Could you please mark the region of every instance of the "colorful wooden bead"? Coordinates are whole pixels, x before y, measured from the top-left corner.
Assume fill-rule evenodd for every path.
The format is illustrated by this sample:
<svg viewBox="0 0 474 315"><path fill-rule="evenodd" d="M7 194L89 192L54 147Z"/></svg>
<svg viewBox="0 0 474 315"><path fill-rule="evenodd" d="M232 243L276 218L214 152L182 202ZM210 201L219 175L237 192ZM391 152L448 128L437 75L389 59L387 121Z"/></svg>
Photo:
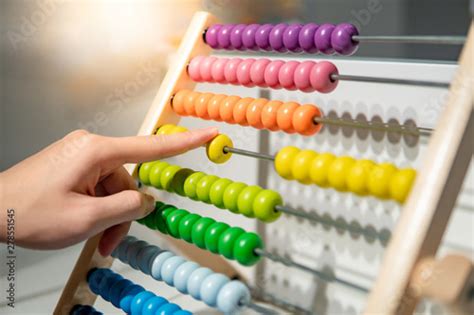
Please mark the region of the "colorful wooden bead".
<svg viewBox="0 0 474 315"><path fill-rule="evenodd" d="M184 217L180 220L179 228L179 232L180 238L188 242L192 242L192 229L194 225L194 224L202 217L198 215L193 213L190 213Z"/></svg>
<svg viewBox="0 0 474 315"><path fill-rule="evenodd" d="M283 61L279 60L272 60L267 66L265 70L264 75L265 84L269 87L275 89L281 88L280 82L279 79L279 74L280 70L285 63Z"/></svg>
<svg viewBox="0 0 474 315"><path fill-rule="evenodd" d="M171 303L170 303L162 305L156 312L155 315L174 315L176 312L181 310L181 309L177 304Z"/></svg>
<svg viewBox="0 0 474 315"><path fill-rule="evenodd" d="M201 286L203 282L206 278L214 273L213 271L208 268L204 267L200 267L192 272L188 279L187 288L188 293L194 298L198 300L201 300L201 296L200 292L201 290Z"/></svg>
<svg viewBox="0 0 474 315"><path fill-rule="evenodd" d="M220 237L218 241L218 253L229 259L234 259L233 253L233 249L236 241L241 234L246 233L244 232L246 231L239 227L233 227L226 229L220 236Z"/></svg>
<svg viewBox="0 0 474 315"><path fill-rule="evenodd" d="M308 184L311 183L310 173L309 171L312 163L318 154L314 151L310 150L302 150L297 153L292 162L291 169L292 174L292 178L304 184Z"/></svg>
<svg viewBox="0 0 474 315"><path fill-rule="evenodd" d="M214 95L215 94L209 93L202 93L195 101L194 106L195 104L195 112L197 117L207 120L210 119L208 111L208 105L211 99Z"/></svg>
<svg viewBox="0 0 474 315"><path fill-rule="evenodd" d="M333 161L329 167L328 174L328 181L331 187L339 191L346 191L347 189L346 177L350 170L354 166L355 161L352 157L346 156L341 156L343 157L338 157Z"/></svg>
<svg viewBox="0 0 474 315"><path fill-rule="evenodd" d="M207 105L207 112L209 116L210 119L217 121L223 121L220 117L220 105L222 101L226 98L226 96L221 94L217 94L212 97Z"/></svg>
<svg viewBox="0 0 474 315"><path fill-rule="evenodd" d="M195 172L188 177L187 177L184 183L184 192L186 196L193 200L198 200L197 192L196 191L198 182L203 178L206 174L202 172Z"/></svg>
<svg viewBox="0 0 474 315"><path fill-rule="evenodd" d="M224 207L232 212L237 213L239 212L238 205L238 197L242 191L247 185L243 183L239 182L233 182L226 186L222 199L223 198Z"/></svg>
<svg viewBox="0 0 474 315"><path fill-rule="evenodd" d="M237 71L237 69L239 65L243 60L239 58L231 58L227 63L224 69L224 74L226 82L230 84L238 84Z"/></svg>
<svg viewBox="0 0 474 315"><path fill-rule="evenodd" d="M252 185L253 186L248 186L243 189L239 195L238 198L237 204L239 213L240 213L248 217L255 217L253 206L253 203L257 195L262 189L261 187Z"/></svg>
<svg viewBox="0 0 474 315"><path fill-rule="evenodd" d="M374 161L366 160L357 160L354 164L347 175L346 183L348 190L359 195L366 195L368 192L367 181L370 173L375 165Z"/></svg>
<svg viewBox="0 0 474 315"><path fill-rule="evenodd" d="M281 177L285 179L290 180L294 179L292 171L292 165L295 158L300 151L298 148L292 146L288 146L278 151L277 155L275 157L274 166L276 171Z"/></svg>
<svg viewBox="0 0 474 315"><path fill-rule="evenodd" d="M224 208L224 204L223 197L225 190L232 182L230 179L222 178L218 179L220 180L215 181L211 187L210 192L210 202L215 206L222 209Z"/></svg>
<svg viewBox="0 0 474 315"><path fill-rule="evenodd" d="M294 82L295 72L300 63L296 61L288 61L281 67L279 72L278 75L278 79L281 86L282 87L288 90L294 90L296 89L295 80Z"/></svg>
<svg viewBox="0 0 474 315"><path fill-rule="evenodd" d="M210 225L207 229L205 233L204 239L205 247L208 250L213 253L218 253L218 245L219 239L222 233L228 229L230 228L228 224L220 222L214 222L214 223Z"/></svg>
<svg viewBox="0 0 474 315"><path fill-rule="evenodd" d="M206 249L205 241L205 237L207 229L213 224L216 222L213 218L203 217L197 221L196 222L193 226L192 231L192 242L198 247L202 249Z"/></svg>
<svg viewBox="0 0 474 315"><path fill-rule="evenodd" d="M294 83L297 89L301 90L305 92L309 92L314 91L314 89L311 84L310 79L310 75L312 68L317 64L313 61L304 61L299 64L296 68L294 74Z"/></svg>
<svg viewBox="0 0 474 315"><path fill-rule="evenodd" d="M154 296L146 301L143 306L142 311L142 315L155 315L156 311L162 306L165 304L169 303L169 301L162 297L156 296Z"/></svg>
<svg viewBox="0 0 474 315"><path fill-rule="evenodd" d="M192 273L193 272L200 267L200 265L196 263L191 261L187 261L179 266L176 270L174 276L173 280L173 284L180 293L186 294L188 293L187 286L188 280Z"/></svg>
<svg viewBox="0 0 474 315"><path fill-rule="evenodd" d="M250 232L246 232L239 237L235 243L233 255L236 260L241 264L245 266L250 266L255 264L259 261L260 257L255 253L255 249L259 248L263 248L263 244L261 238L257 234Z"/></svg>
<svg viewBox="0 0 474 315"><path fill-rule="evenodd" d="M385 199L390 198L390 183L393 176L396 172L396 168L393 164L389 163L381 163L373 168L369 175L368 182L368 189L370 193L380 198Z"/></svg>
<svg viewBox="0 0 474 315"><path fill-rule="evenodd" d="M206 144L206 152L207 156L211 161L215 163L220 164L224 163L229 160L232 155L230 152L224 152L224 148L227 147L233 148L233 142L228 136L223 134L220 134Z"/></svg>
<svg viewBox="0 0 474 315"><path fill-rule="evenodd" d="M200 299L208 305L213 306L217 306L217 298L218 294L222 287L230 281L228 277L222 274L215 273L210 275L204 279L201 285L200 292Z"/></svg>
<svg viewBox="0 0 474 315"><path fill-rule="evenodd" d="M220 105L219 112L220 118L224 121L230 124L234 124L235 122L233 114L233 111L236 104L241 98L237 96L229 96L224 99Z"/></svg>
<svg viewBox="0 0 474 315"><path fill-rule="evenodd" d="M151 265L151 275L154 279L158 280L162 280L161 271L161 269L165 261L170 258L174 256L175 256L175 254L171 252L167 251L163 251L158 255L156 256Z"/></svg>
<svg viewBox="0 0 474 315"><path fill-rule="evenodd" d="M147 291L143 291L138 294L132 299L131 306L131 314L134 315L141 315L142 313L142 308L146 301L150 299L155 296L152 292Z"/></svg>
<svg viewBox="0 0 474 315"><path fill-rule="evenodd" d="M239 64L236 71L237 80L239 84L248 87L252 87L256 85L252 82L250 75L250 69L253 64L256 60L252 58L247 58L249 59L245 59L241 62Z"/></svg>
<svg viewBox="0 0 474 315"><path fill-rule="evenodd" d="M140 165L138 172L138 174L140 182L146 185L149 185L150 183L150 172L154 164L156 164L156 162L148 162Z"/></svg>
<svg viewBox="0 0 474 315"><path fill-rule="evenodd" d="M246 115L248 106L253 100L253 98L247 97L243 98L241 98L235 105L233 109L233 118L236 124L242 125L243 126L247 126L248 124Z"/></svg>
<svg viewBox="0 0 474 315"><path fill-rule="evenodd" d="M307 136L313 135L319 132L322 128L322 124L313 122L315 117L322 117L322 113L318 107L308 104L297 107L293 114L292 121L292 125L297 133Z"/></svg>
<svg viewBox="0 0 474 315"><path fill-rule="evenodd" d="M218 309L226 314L233 314L237 312L249 304L251 299L251 295L249 290L242 282L233 280L225 284L220 290L217 297L217 305Z"/></svg>
<svg viewBox="0 0 474 315"><path fill-rule="evenodd" d="M274 191L265 189L259 192L256 196L253 203L254 214L256 218L268 223L273 222L279 218L282 213L276 209L276 206L282 205L283 201L281 195Z"/></svg>
<svg viewBox="0 0 474 315"><path fill-rule="evenodd" d="M416 176L416 171L412 169L403 169L397 171L392 177L390 181L390 185L389 189L391 198L392 198L401 203L405 201L411 190L414 181Z"/></svg>
<svg viewBox="0 0 474 315"><path fill-rule="evenodd" d="M187 210L179 209L175 211L168 216L167 215L166 221L168 229L170 235L176 238L180 238L179 231L180 222L182 218L183 218L190 213Z"/></svg>
<svg viewBox="0 0 474 315"><path fill-rule="evenodd" d="M323 61L316 64L312 69L310 74L310 78L311 86L317 91L324 93L328 93L332 91L337 87L338 81L332 79L331 75L338 75L338 70L332 62Z"/></svg>
<svg viewBox="0 0 474 315"><path fill-rule="evenodd" d="M292 102L286 102L280 106L277 112L277 122L280 129L288 133L294 133L295 131L292 121L295 110L300 106L298 103Z"/></svg>
<svg viewBox="0 0 474 315"><path fill-rule="evenodd" d="M246 115L246 119L249 125L253 127L258 129L262 129L263 125L261 120L262 110L264 106L264 105L269 101L263 98L257 98L250 103L247 108Z"/></svg>
<svg viewBox="0 0 474 315"><path fill-rule="evenodd" d="M277 100L273 100L266 103L262 109L261 114L261 120L263 127L272 131L275 131L279 129L277 121L277 112L280 107L283 103L283 102Z"/></svg>
<svg viewBox="0 0 474 315"><path fill-rule="evenodd" d="M176 174L176 173L182 168L176 165L170 165L164 169L161 174L160 179L160 183L161 189L168 190L166 191L171 191L171 184L173 179Z"/></svg>
<svg viewBox="0 0 474 315"><path fill-rule="evenodd" d="M208 203L210 202L210 189L213 183L219 179L217 176L211 175L207 175L203 177L202 177L197 184L196 189L196 193L199 200L203 202Z"/></svg>
<svg viewBox="0 0 474 315"><path fill-rule="evenodd" d="M158 163L153 164L149 174L149 184L156 188L161 189L162 189L161 182L161 176L163 172L169 165L167 162L161 161L156 162Z"/></svg>
<svg viewBox="0 0 474 315"><path fill-rule="evenodd" d="M161 268L161 277L165 283L166 283L171 286L173 286L175 282L173 282L176 271L179 267L180 266L186 262L186 261L183 257L177 256L173 256L166 260L163 264Z"/></svg>
<svg viewBox="0 0 474 315"><path fill-rule="evenodd" d="M314 158L310 167L310 177L312 182L317 185L321 187L329 187L329 181L328 177L329 169L331 165L336 158L336 156L330 153L321 153Z"/></svg>
<svg viewBox="0 0 474 315"><path fill-rule="evenodd" d="M188 168L182 168L176 172L171 181L170 188L169 186L169 191L175 192L176 193L181 196L186 196L185 192L184 191L184 184L187 178L194 173L196 172Z"/></svg>

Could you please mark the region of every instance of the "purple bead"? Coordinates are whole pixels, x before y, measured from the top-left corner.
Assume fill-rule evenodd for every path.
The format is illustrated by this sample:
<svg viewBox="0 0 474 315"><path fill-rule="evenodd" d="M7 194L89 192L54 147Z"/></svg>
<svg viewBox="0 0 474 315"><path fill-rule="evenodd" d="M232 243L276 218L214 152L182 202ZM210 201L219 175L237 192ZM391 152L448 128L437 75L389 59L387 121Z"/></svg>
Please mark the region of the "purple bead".
<svg viewBox="0 0 474 315"><path fill-rule="evenodd" d="M231 32L230 39L231 46L235 49L240 50L244 48L242 42L242 38L243 32L247 25L243 24L239 24L235 26L234 26Z"/></svg>
<svg viewBox="0 0 474 315"><path fill-rule="evenodd" d="M261 49L266 50L271 50L271 47L269 41L269 37L270 33L273 28L273 25L269 24L265 24L260 26L257 30L255 37L255 42L257 46Z"/></svg>
<svg viewBox="0 0 474 315"><path fill-rule="evenodd" d="M276 51L283 52L287 51L287 50L283 43L283 34L286 29L288 25L284 23L280 23L280 24L275 25L271 31L269 37L269 42L272 49Z"/></svg>
<svg viewBox="0 0 474 315"><path fill-rule="evenodd" d="M231 33L235 25L231 24L225 24L219 29L217 37L217 41L220 48L226 49L233 48L231 47L230 46L230 39Z"/></svg>
<svg viewBox="0 0 474 315"><path fill-rule="evenodd" d="M243 46L247 48L248 49L257 49L256 45L255 40L256 31L258 30L259 26L258 24L251 24L245 27L242 37L242 40Z"/></svg>
<svg viewBox="0 0 474 315"><path fill-rule="evenodd" d="M213 24L215 25L211 25L207 30L205 34L205 40L208 45L215 49L218 49L219 47L218 40L217 36L218 38L219 29L223 26L220 24Z"/></svg>
<svg viewBox="0 0 474 315"><path fill-rule="evenodd" d="M314 23L310 23L305 25L300 29L298 41L300 46L305 52L310 53L316 53L318 50L315 45L314 40L314 35L317 30L319 27L319 25Z"/></svg>
<svg viewBox="0 0 474 315"><path fill-rule="evenodd" d="M334 53L334 49L332 46L331 40L331 36L335 28L335 25L331 24L322 24L317 30L314 35L314 42L316 47L321 53L329 55Z"/></svg>
<svg viewBox="0 0 474 315"><path fill-rule="evenodd" d="M290 51L295 52L299 52L303 49L299 46L299 34L302 27L302 25L300 24L293 24L289 26L288 26L284 32L283 35L283 43L286 48Z"/></svg>
<svg viewBox="0 0 474 315"><path fill-rule="evenodd" d="M359 34L357 29L354 25L347 23L344 23L337 25L333 32L332 31L331 40L332 46L337 53L344 55L351 55L357 50L358 46L358 42L354 41L352 37Z"/></svg>

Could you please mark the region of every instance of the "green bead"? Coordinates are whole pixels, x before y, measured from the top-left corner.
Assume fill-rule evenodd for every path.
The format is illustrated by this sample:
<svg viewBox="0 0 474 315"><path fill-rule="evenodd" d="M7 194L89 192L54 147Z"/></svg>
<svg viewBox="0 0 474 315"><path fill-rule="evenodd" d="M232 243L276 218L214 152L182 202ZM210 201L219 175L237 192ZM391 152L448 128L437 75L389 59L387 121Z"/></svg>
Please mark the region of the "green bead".
<svg viewBox="0 0 474 315"><path fill-rule="evenodd" d="M151 229L155 229L155 226L153 221L153 217L155 213L155 211L153 211L145 217L143 219L143 224L149 228Z"/></svg>
<svg viewBox="0 0 474 315"><path fill-rule="evenodd" d="M196 192L197 184L202 177L206 176L206 174L202 172L196 172L187 177L184 183L184 195L193 200L198 200L197 194Z"/></svg>
<svg viewBox="0 0 474 315"><path fill-rule="evenodd" d="M210 203L210 190L213 183L217 181L219 177L212 175L207 175L200 179L196 187L196 193L199 200L206 203Z"/></svg>
<svg viewBox="0 0 474 315"><path fill-rule="evenodd" d="M167 227L169 234L175 238L180 238L179 232L179 228L180 222L182 218L189 214L189 212L183 209L177 209L172 213L168 215L166 219Z"/></svg>
<svg viewBox="0 0 474 315"><path fill-rule="evenodd" d="M165 204L162 204L160 207L156 208L155 209L153 219L153 223L154 227L162 233L164 234L168 234L166 222L163 216L163 210L167 208L169 206Z"/></svg>
<svg viewBox="0 0 474 315"><path fill-rule="evenodd" d="M155 163L151 169L149 174L150 184L154 187L158 189L161 189L161 176L162 172L170 165L168 163L163 161L158 161L160 162Z"/></svg>
<svg viewBox="0 0 474 315"><path fill-rule="evenodd" d="M190 175L194 173L194 171L188 168L183 168L178 171L173 178L171 182L171 185L170 190L176 193L181 196L186 196L184 190L184 184L186 180Z"/></svg>
<svg viewBox="0 0 474 315"><path fill-rule="evenodd" d="M210 192L210 202L215 206L222 209L224 208L223 196L225 189L233 182L229 179L225 178L221 178L216 181L215 181L211 187Z"/></svg>
<svg viewBox="0 0 474 315"><path fill-rule="evenodd" d="M177 210L177 209L175 206L171 205L165 205L165 206L160 213L161 214L161 218L163 222L165 225L165 229L166 233L164 234L169 234L170 232L168 228L167 219L167 217ZM157 220L155 217L155 221Z"/></svg>
<svg viewBox="0 0 474 315"><path fill-rule="evenodd" d="M192 243L192 229L194 225L201 217L200 215L192 213L190 213L181 219L179 226L179 232L180 238L190 243Z"/></svg>
<svg viewBox="0 0 474 315"><path fill-rule="evenodd" d="M195 223L192 228L192 243L196 245L198 247L202 249L206 249L205 244L205 233L209 226L216 222L214 219L207 217L202 217L202 218L195 222Z"/></svg>
<svg viewBox="0 0 474 315"><path fill-rule="evenodd" d="M234 182L229 185L226 188L223 195L223 200L225 209L227 209L235 213L239 213L238 206L238 197L242 190L246 188L247 186L246 184L239 182Z"/></svg>
<svg viewBox="0 0 474 315"><path fill-rule="evenodd" d="M242 190L238 197L237 205L238 207L238 212L248 217L255 217L253 206L253 203L256 197L261 190L262 192L262 188L258 186L252 185L254 186L248 186Z"/></svg>
<svg viewBox="0 0 474 315"><path fill-rule="evenodd" d="M222 233L219 239L218 244L218 253L229 259L234 259L233 251L235 244L236 240L245 232L242 228L238 227L233 227L228 229Z"/></svg>
<svg viewBox="0 0 474 315"><path fill-rule="evenodd" d="M206 230L205 237L205 248L213 253L218 253L218 247L219 239L222 233L228 229L230 228L228 224L221 222L215 222Z"/></svg>
<svg viewBox="0 0 474 315"><path fill-rule="evenodd" d="M268 190L266 189L259 192L255 198L253 204L253 206L255 217L265 222L272 222L276 220L281 216L281 212L274 208L278 205L282 205L283 201L281 195L273 190Z"/></svg>
<svg viewBox="0 0 474 315"><path fill-rule="evenodd" d="M152 168L158 161L151 161L153 162L149 162L143 163L141 164L138 171L138 175L140 182L144 184L145 185L150 185L150 172Z"/></svg>
<svg viewBox="0 0 474 315"><path fill-rule="evenodd" d="M263 243L259 235L252 232L245 232L237 239L234 245L233 254L234 258L241 264L245 266L251 266L255 264L260 260L260 256L255 253L255 249L259 248L263 248Z"/></svg>
<svg viewBox="0 0 474 315"><path fill-rule="evenodd" d="M174 165L170 165L165 169L164 169L160 177L160 181L161 189L172 192L171 188L171 184L175 175L181 168L180 166Z"/></svg>

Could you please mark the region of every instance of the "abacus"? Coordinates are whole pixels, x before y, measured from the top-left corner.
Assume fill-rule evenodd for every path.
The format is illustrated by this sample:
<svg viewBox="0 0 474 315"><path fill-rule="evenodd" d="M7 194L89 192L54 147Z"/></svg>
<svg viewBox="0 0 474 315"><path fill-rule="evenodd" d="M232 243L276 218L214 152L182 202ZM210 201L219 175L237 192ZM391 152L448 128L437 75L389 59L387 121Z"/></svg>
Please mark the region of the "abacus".
<svg viewBox="0 0 474 315"><path fill-rule="evenodd" d="M267 264L301 272L306 277L319 280L322 288L334 284L368 296L362 310L366 314L412 314L421 298L430 298L443 303L460 314L471 312L473 281L472 262L464 256L448 255L440 260L435 257L469 165L472 154L469 136L473 132L472 63L474 30L471 24L468 37L413 37L404 39L422 43L465 44L460 58L457 75L451 84L422 79L388 78L346 73L337 69L342 60L295 60L293 53L352 55L359 44L372 38L360 35L354 26L346 23L335 25L331 24L223 25L207 12L197 12L192 20L178 52L139 131L139 135L164 135L188 131L178 123L183 116L225 123L255 129L262 135L259 152L235 145L231 136L221 133L206 145L206 156L212 163L224 165L239 155L256 158L261 169L258 185L237 181L195 168L189 168L166 161L154 161L129 166L129 170L147 192L180 195L179 202L190 200L201 207L214 207L257 221L257 232L248 230L157 200L155 210L137 222L165 238L169 247L165 249L128 235L108 258L101 257L96 250L100 234L86 243L55 310L55 314L98 314L93 305L97 294L128 314L190 314L185 308L137 285L110 270L113 257L142 273L224 313L233 314L248 307L262 314L294 313L312 313L305 304L308 300L300 295L297 302L267 291L265 284L258 288L252 287L228 261L245 266L255 266L257 278L266 276ZM318 93L324 95L338 89L338 82L343 80L450 89L449 96L435 127L327 116L321 106L293 101L295 93ZM371 287L343 275L329 272L306 259L296 259L269 249L272 236L285 247L277 231L302 222L306 230L320 224L324 231L333 228L339 232L380 241L387 246L378 276ZM401 139L417 139L430 137L423 163L418 169L397 166L386 160L377 161L308 148L295 139L316 139L324 128L338 127L357 131L384 132L397 135L394 146ZM347 196L346 203L362 207L360 200L367 200L365 207L376 207L380 201L390 210L403 206L398 221L391 234L378 231L289 204L290 194L281 194L277 188L288 187L313 194L314 190ZM193 91L195 84L204 82L224 86L227 92L233 86L260 87L260 94L253 97ZM212 49L234 51L257 50L289 53L284 59L211 56ZM270 155L269 148L274 134L280 135L276 142L284 143L287 136L294 145L282 147ZM317 207L330 206L332 200L318 200ZM270 188L272 179L285 184ZM171 248L179 250L184 256L177 255Z"/></svg>

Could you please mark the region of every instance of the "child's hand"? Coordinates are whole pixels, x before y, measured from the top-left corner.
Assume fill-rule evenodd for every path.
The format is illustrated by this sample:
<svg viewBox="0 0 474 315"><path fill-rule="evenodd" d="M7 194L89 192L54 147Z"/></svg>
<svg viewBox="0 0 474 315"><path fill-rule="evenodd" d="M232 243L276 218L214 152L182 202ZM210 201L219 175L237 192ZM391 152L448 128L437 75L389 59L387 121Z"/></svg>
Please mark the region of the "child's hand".
<svg viewBox="0 0 474 315"><path fill-rule="evenodd" d="M7 209L14 209L15 221L15 240L17 245L37 249L52 249L61 248L77 243L105 230L98 249L104 255L108 255L128 231L131 221L146 216L154 207L154 198L138 191L134 181L122 166L126 163L138 163L172 156L200 146L216 136L218 132L215 127L201 130L165 136L154 136L113 138L96 135L80 130L73 132L11 168L0 174L1 241L6 242Z"/></svg>

